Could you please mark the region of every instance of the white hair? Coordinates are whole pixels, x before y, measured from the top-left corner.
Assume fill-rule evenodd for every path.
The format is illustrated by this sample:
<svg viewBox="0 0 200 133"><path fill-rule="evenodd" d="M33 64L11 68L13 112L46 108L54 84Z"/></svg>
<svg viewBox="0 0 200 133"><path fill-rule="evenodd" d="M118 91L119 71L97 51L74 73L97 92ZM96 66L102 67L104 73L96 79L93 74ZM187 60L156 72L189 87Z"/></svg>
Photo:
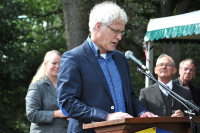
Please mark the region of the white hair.
<svg viewBox="0 0 200 133"><path fill-rule="evenodd" d="M122 22L122 24L126 24L128 20L127 16L124 10L117 5L117 4L113 2L109 2L108 1L101 3L94 6L90 13L89 22L89 29L92 34L94 30L94 28L97 22L100 22L105 25L109 25L113 23L115 20L119 22Z"/></svg>
<svg viewBox="0 0 200 133"><path fill-rule="evenodd" d="M158 64L159 59L160 59L164 57L165 57L169 58L175 68L175 62L174 61L169 55L165 54L161 54L158 58L156 62L156 67Z"/></svg>
<svg viewBox="0 0 200 133"><path fill-rule="evenodd" d="M180 62L179 67L180 68L182 69L185 63L188 63L190 66L190 64L194 64L195 68L195 72L196 71L197 63L193 60L189 58L186 59Z"/></svg>

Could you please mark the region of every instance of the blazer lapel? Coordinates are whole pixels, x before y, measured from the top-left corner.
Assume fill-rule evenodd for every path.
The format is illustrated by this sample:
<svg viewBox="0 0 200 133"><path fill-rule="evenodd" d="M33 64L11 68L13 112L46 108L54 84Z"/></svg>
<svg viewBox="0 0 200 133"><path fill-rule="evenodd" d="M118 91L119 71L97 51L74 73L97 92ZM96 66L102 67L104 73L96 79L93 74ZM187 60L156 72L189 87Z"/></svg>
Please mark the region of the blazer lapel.
<svg viewBox="0 0 200 133"><path fill-rule="evenodd" d="M119 55L115 53L113 55L113 59L118 69L122 82L122 89L123 87L124 96L126 100L125 101L127 102L127 106L129 101L128 98L128 93L126 88L127 88L125 83L126 81L125 82L126 78L125 80L125 75L126 71L125 73L124 69L126 67L122 66L125 65L121 62L123 61L118 59L121 59L117 56Z"/></svg>
<svg viewBox="0 0 200 133"><path fill-rule="evenodd" d="M179 87L175 84L173 84L173 86L172 91L179 95L180 95L181 91L180 93ZM172 108L177 100L172 97Z"/></svg>
<svg viewBox="0 0 200 133"><path fill-rule="evenodd" d="M152 89L154 95L155 93L155 95L158 99L158 100L164 104L164 101L159 87L158 84L154 84L153 88Z"/></svg>
<svg viewBox="0 0 200 133"><path fill-rule="evenodd" d="M49 91L53 96L54 97L57 99L57 93L56 89L51 82L47 76L46 75L43 79L44 83L45 83L47 88L46 87L47 91Z"/></svg>
<svg viewBox="0 0 200 133"><path fill-rule="evenodd" d="M95 56L88 43L85 41L85 43L83 45L84 50L86 58L88 59L93 68L97 74L99 78L107 92L111 99L112 99L112 98L109 87L108 86L108 85L102 70L96 57Z"/></svg>

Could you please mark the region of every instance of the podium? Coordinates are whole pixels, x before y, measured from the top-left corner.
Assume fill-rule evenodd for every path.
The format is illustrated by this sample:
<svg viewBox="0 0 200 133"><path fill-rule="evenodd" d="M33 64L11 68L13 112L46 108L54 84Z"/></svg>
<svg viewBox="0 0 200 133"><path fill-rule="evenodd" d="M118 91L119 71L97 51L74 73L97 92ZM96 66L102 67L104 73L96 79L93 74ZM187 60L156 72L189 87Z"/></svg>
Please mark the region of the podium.
<svg viewBox="0 0 200 133"><path fill-rule="evenodd" d="M164 129L172 132L179 133L191 133L189 117L157 117L143 118L135 117L133 118L128 118L120 119L109 121L97 122L95 123L83 124L83 129L87 129L94 128L95 132L98 133L132 133L149 128L154 127L156 127ZM199 116L195 116L197 117L194 117L194 122L195 124L199 122L200 122L200 118Z"/></svg>

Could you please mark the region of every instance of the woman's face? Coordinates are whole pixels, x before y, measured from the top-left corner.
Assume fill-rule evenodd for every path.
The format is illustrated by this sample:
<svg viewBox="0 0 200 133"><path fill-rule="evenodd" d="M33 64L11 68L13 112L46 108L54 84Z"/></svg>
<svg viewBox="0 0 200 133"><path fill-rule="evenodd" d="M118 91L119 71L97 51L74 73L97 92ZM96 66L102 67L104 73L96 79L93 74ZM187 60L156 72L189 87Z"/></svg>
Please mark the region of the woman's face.
<svg viewBox="0 0 200 133"><path fill-rule="evenodd" d="M44 64L45 66L46 71L46 75L49 77L57 77L58 72L60 67L60 63L61 57L57 54L52 54L49 59L49 61Z"/></svg>

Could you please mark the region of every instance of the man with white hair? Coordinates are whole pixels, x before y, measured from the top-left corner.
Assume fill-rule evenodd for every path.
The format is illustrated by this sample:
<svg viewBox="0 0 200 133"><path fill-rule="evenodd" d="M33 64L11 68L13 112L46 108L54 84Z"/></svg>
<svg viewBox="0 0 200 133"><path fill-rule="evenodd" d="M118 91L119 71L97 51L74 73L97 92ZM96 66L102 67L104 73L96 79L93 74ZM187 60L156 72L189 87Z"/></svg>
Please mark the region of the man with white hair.
<svg viewBox="0 0 200 133"><path fill-rule="evenodd" d="M183 116L187 114L184 114L184 110L187 110L187 108L169 94L171 92L166 91L163 87L156 83L148 87L141 89L139 99L142 105L149 111L159 116L184 117ZM156 68L155 66L154 71L158 76L158 81L159 81L166 85L166 86L177 94L184 98L188 100L191 100L191 94L188 88L177 85L172 82L172 75L174 75L175 74L177 70L175 66L174 60L169 56L165 54L163 54L158 57L156 64ZM174 114L173 115L173 110L176 110Z"/></svg>
<svg viewBox="0 0 200 133"><path fill-rule="evenodd" d="M200 93L200 88L199 88L193 84L192 85L191 80L195 77L197 64L191 59L187 58L189 59L186 59L180 62L179 67L179 73L180 77L179 77L173 81L176 84L187 87L190 89L194 103L199 106L200 104L200 97L199 99Z"/></svg>
<svg viewBox="0 0 200 133"><path fill-rule="evenodd" d="M70 117L70 120L68 128L68 133L94 133L94 129L86 130L82 130L82 124L87 123L112 120L117 119L137 117L155 117L157 116L147 111L140 103L134 91L129 66L124 54L116 50L116 46L121 39L125 32L125 25L128 20L125 11L113 2L104 2L96 5L91 11L89 21L90 34L82 45L64 53L61 59L60 68L58 75L57 91L58 93L58 102L62 112Z"/></svg>

